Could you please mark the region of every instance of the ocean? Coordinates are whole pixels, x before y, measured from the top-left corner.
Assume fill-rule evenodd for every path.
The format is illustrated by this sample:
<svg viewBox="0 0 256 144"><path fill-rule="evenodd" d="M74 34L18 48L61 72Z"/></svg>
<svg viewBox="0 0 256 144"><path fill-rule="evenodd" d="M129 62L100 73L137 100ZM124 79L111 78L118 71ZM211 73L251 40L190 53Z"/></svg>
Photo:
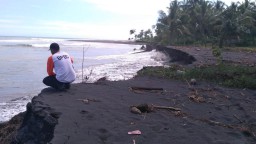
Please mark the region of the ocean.
<svg viewBox="0 0 256 144"><path fill-rule="evenodd" d="M47 77L46 67L47 59L50 55L49 46L52 42L57 42L60 46L61 51L68 52L74 60L74 66L77 76L75 83L79 83L82 82L82 75L89 78L84 82L90 83L94 82L100 78L105 77L109 80L113 81L120 80L126 80L135 76L137 71L146 66L160 66L164 64L168 58L163 54L157 51L143 52L140 49L141 45L120 44L112 43L86 42L78 41L72 41L75 39L55 38L44 38L22 37L0 37L0 117L0 123L8 120L15 115L21 112L25 111L27 103L35 96L40 93L42 89L47 87L41 82L46 75Z"/></svg>

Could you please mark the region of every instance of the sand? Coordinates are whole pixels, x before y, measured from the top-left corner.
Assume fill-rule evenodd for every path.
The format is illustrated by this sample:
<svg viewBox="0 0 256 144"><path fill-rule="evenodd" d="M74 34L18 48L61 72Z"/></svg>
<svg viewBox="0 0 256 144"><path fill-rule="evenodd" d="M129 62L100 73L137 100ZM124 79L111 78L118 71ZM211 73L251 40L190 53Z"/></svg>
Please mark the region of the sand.
<svg viewBox="0 0 256 144"><path fill-rule="evenodd" d="M191 47L175 46L170 46L169 48L180 50L189 54L190 55L194 56L196 60L197 61L193 62L192 66L196 66L209 65L216 64L216 56L215 58L212 54L212 49L210 48ZM256 66L256 52L244 51L228 51L223 50L221 56L223 60L223 62L228 63L242 65L252 66Z"/></svg>
<svg viewBox="0 0 256 144"><path fill-rule="evenodd" d="M111 82L106 81L95 84L73 84L71 89L65 92L54 91L51 89L46 89L35 99L47 104L52 108L61 113L54 131L54 136L50 143L57 144L67 143L74 144L125 144L133 144L135 140L135 144L168 144L172 143L179 144L195 143L200 144L231 144L256 143L256 105L256 91L248 90L223 88L213 85L204 83L200 83L194 86L190 86L185 82L145 77L141 77L126 81ZM131 113L130 106L136 106L144 103L162 106L169 106L182 109L179 112L170 110L156 109L152 112L148 113L137 114ZM147 91L149 90L133 91L129 89L134 86L138 87L163 88L163 91ZM142 135L128 135L128 131L140 130Z"/></svg>
<svg viewBox="0 0 256 144"><path fill-rule="evenodd" d="M33 143L70 144L186 144L190 143L201 144L252 144L256 143L256 90L224 88L211 83L197 82L195 86L183 81L170 80L151 77L136 77L130 80L113 82L107 81L102 81L92 84L73 84L69 90L65 91L58 91L51 88L46 88L37 96L33 98L32 103L28 104L28 110L16 140L24 141ZM210 54L210 50L204 49L192 48L183 50L193 56L198 60L189 66L212 63L217 62ZM172 107L180 109L180 111L161 109L155 109L151 112L139 114L132 113L130 110L131 106L137 106L145 103L150 105ZM244 56L235 54L224 58L228 61L235 61ZM164 90L131 90L131 87L161 88ZM34 130L38 137L29 137L27 133L28 129ZM138 129L142 133L138 135L130 135L127 133ZM250 55L248 61L252 64L250 60L254 60L255 53ZM47 131L47 127L55 131ZM31 112L36 115L31 117ZM44 139L45 135L47 135L47 140ZM0 125L0 129L4 127Z"/></svg>

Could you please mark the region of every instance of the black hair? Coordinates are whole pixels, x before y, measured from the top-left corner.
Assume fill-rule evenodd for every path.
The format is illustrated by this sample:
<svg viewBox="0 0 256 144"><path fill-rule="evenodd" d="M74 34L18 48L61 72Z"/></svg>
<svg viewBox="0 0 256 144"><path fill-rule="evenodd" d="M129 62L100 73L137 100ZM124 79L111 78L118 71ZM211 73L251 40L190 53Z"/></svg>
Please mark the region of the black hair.
<svg viewBox="0 0 256 144"><path fill-rule="evenodd" d="M56 43L52 43L50 46L50 50L59 51L59 49L60 49L58 44Z"/></svg>

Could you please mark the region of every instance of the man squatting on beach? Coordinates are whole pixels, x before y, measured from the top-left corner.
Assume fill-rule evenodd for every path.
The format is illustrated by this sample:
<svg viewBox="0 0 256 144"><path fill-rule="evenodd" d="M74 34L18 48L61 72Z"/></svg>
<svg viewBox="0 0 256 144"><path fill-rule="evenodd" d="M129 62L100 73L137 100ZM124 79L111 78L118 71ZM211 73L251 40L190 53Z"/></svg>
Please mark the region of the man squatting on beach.
<svg viewBox="0 0 256 144"><path fill-rule="evenodd" d="M69 55L68 53L60 51L59 45L56 43L52 43L50 46L51 56L49 56L47 63L47 70L48 76L43 79L43 83L48 86L50 86L56 89L62 90L69 89L70 87L70 83L71 83L75 80L76 76L73 65L73 60Z"/></svg>

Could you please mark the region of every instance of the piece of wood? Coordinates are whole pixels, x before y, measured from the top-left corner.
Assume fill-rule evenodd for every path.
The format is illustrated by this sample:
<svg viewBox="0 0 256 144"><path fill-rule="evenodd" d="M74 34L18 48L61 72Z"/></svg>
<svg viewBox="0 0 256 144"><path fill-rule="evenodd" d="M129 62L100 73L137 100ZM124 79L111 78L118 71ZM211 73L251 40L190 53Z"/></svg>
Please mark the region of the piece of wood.
<svg viewBox="0 0 256 144"><path fill-rule="evenodd" d="M165 109L177 111L181 111L181 109L179 108L172 107L162 106L158 106L152 105L155 107L153 108L161 109Z"/></svg>
<svg viewBox="0 0 256 144"><path fill-rule="evenodd" d="M147 87L131 87L132 90L156 90L163 91L163 88L159 88Z"/></svg>
<svg viewBox="0 0 256 144"><path fill-rule="evenodd" d="M239 116L234 115L233 116L241 123L242 123L244 122L237 117Z"/></svg>
<svg viewBox="0 0 256 144"><path fill-rule="evenodd" d="M131 90L135 93L140 94L145 93L143 91L139 90Z"/></svg>

